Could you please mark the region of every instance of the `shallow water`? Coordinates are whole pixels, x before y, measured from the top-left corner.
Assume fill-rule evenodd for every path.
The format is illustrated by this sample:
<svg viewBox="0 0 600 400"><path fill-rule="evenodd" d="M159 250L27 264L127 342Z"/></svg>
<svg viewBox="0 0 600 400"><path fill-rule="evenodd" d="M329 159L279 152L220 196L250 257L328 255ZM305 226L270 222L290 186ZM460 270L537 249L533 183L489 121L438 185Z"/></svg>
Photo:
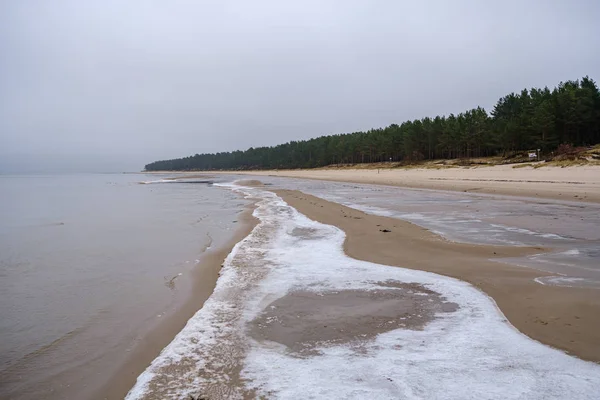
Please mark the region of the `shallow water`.
<svg viewBox="0 0 600 400"><path fill-rule="evenodd" d="M133 347L164 317L172 313L189 294L189 274L209 246L217 247L228 240L236 226L237 215L247 202L233 192L206 184L187 184L174 182L163 185L140 185L140 181L158 180L156 176L113 174L22 176L0 176L0 381L0 398L85 398L106 380Z"/></svg>

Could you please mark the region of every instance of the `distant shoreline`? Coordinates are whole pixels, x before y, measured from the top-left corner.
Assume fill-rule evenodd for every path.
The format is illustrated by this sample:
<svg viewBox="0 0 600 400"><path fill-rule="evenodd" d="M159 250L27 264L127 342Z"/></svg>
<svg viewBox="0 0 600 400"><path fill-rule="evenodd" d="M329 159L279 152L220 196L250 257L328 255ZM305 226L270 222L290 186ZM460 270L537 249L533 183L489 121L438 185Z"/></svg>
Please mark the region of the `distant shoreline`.
<svg viewBox="0 0 600 400"><path fill-rule="evenodd" d="M533 166L497 165L484 167L420 168L360 168L354 167L287 170L216 171L149 171L144 173L153 174L164 174L207 175L228 174L262 176L271 176L369 184L374 184L423 189L443 190L548 199L568 201L600 203L600 166L594 165L534 168Z"/></svg>

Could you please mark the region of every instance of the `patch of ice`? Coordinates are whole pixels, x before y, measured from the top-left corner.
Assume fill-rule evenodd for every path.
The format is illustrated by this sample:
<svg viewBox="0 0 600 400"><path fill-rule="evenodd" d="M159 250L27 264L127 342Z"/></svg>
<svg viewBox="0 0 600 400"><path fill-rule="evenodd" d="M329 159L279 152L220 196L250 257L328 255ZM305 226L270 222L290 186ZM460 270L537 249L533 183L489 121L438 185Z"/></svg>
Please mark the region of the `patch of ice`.
<svg viewBox="0 0 600 400"><path fill-rule="evenodd" d="M580 251L577 249L572 249L565 251L558 254L564 255L568 255L573 256L580 255Z"/></svg>

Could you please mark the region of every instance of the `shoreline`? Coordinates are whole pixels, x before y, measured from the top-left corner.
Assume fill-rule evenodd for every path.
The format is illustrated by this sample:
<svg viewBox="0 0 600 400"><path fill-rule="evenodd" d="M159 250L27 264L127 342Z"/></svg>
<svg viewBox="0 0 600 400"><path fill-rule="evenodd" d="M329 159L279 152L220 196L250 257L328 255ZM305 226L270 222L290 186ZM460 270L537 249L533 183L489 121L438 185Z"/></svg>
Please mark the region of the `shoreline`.
<svg viewBox="0 0 600 400"><path fill-rule="evenodd" d="M600 362L600 322L597 317L600 312L600 299L596 289L591 289L540 285L533 280L537 277L555 275L549 273L492 260L494 259L537 253L547 250L537 247L518 247L479 245L450 242L424 228L402 220L372 215L297 191L274 190L287 203L312 220L337 227L345 232L344 252L350 257L379 264L426 271L459 279L475 286L493 299L498 307L514 327L530 338L588 361Z"/></svg>
<svg viewBox="0 0 600 400"><path fill-rule="evenodd" d="M256 215L261 221L248 237L240 242L226 260L214 293L176 338L153 363L130 393L132 399L197 398L345 397L403 397L420 393L427 397L485 397L492 393L508 393L510 397L593 398L596 391L599 364L582 360L528 338L507 321L496 303L482 291L464 281L429 273L420 265L410 268L394 268L395 263L377 264L352 257L355 250L408 263L417 258L423 264L449 266L448 261L462 268L487 271L484 281L493 281L497 263L485 262L487 258L537 253L548 249L456 244L417 226L382 217L366 218L335 203L321 201L296 191L273 190L256 180L238 181L241 191L258 199ZM513 280L527 269L507 265L500 268L514 269Z"/></svg>
<svg viewBox="0 0 600 400"><path fill-rule="evenodd" d="M421 189L426 189L513 196L568 201L600 203L600 166L571 166L563 168L554 166L540 168L524 167L515 168L511 165L499 165L497 166L441 168L437 169L416 168L376 169L338 169L330 168L286 170L220 171L153 171L144 173L155 174L173 173L189 175L210 174L214 175L226 174L283 177L366 184L373 184Z"/></svg>
<svg viewBox="0 0 600 400"><path fill-rule="evenodd" d="M218 279L223 262L235 245L246 237L259 222L252 214L256 206L255 202L244 207L238 218L239 224L232 237L222 246L213 250L209 250L193 271L189 284L189 292L182 304L178 305L172 314L163 319L160 324L147 333L135 346L125 361L115 369L108 381L100 385L99 389L92 394L91 398L98 399L123 399L136 382L137 378L184 327L192 316L203 307L204 303L212 294Z"/></svg>

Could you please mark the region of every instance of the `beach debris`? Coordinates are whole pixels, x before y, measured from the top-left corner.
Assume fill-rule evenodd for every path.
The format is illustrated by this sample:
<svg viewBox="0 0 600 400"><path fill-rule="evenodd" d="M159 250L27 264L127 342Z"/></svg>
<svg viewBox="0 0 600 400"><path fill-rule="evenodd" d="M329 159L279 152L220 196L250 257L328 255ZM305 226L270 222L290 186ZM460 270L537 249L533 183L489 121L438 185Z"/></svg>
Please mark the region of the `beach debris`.
<svg viewBox="0 0 600 400"><path fill-rule="evenodd" d="M174 290L175 288L176 279L180 276L182 276L182 273L178 273L178 274L169 279L169 278L165 276L164 278L165 280L165 287L166 285L169 289Z"/></svg>
<svg viewBox="0 0 600 400"><path fill-rule="evenodd" d="M212 247L213 239L209 232L207 232L206 235L208 239L206 244L201 248L201 253L203 253L210 249ZM233 221L236 222L238 221Z"/></svg>
<svg viewBox="0 0 600 400"><path fill-rule="evenodd" d="M391 230L385 229L380 229L380 232L388 233L392 231Z"/></svg>

